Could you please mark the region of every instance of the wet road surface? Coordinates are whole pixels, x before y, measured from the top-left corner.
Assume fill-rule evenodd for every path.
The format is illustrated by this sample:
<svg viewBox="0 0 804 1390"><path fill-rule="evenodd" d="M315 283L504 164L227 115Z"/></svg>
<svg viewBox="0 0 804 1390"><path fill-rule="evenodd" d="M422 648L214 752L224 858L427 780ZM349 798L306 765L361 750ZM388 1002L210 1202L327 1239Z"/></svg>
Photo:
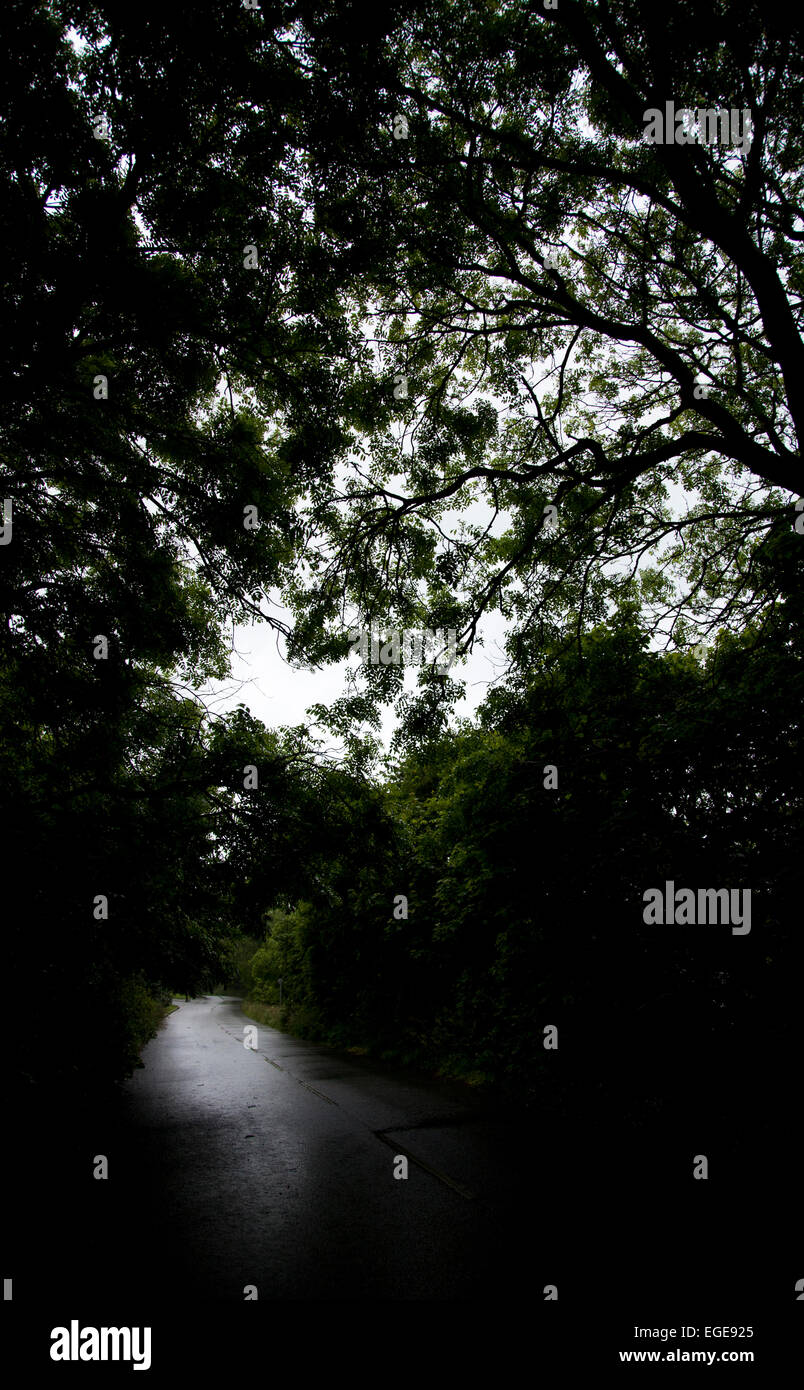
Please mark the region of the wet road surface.
<svg viewBox="0 0 804 1390"><path fill-rule="evenodd" d="M710 1308L715 1293L732 1319L745 1298L752 1309L764 1291L776 1304L792 1286L789 1207L784 1186L764 1192L759 1205L739 1171L730 1183L692 1183L686 1158L696 1135L666 1134L650 1153L605 1119L596 1126L586 1112L562 1135L541 1115L512 1110L473 1091L253 1025L234 998L208 997L181 1004L161 1027L115 1109L59 1119L42 1104L18 1144L7 1252L21 1298L33 1301L42 1287L92 1303L102 1295L123 1304L244 1303L247 1288L264 1300L472 1300L543 1308L545 1286L556 1284L564 1302L634 1308L645 1297L659 1307L681 1294ZM108 1161L108 1180L92 1176L100 1155ZM256 1027L257 1049L244 1047L244 1028ZM395 1178L401 1156L407 1159L408 1178Z"/></svg>
<svg viewBox="0 0 804 1390"><path fill-rule="evenodd" d="M415 1077L257 1025L257 1050L244 1047L244 1028L252 1024L235 1000L210 997L181 1004L142 1054L145 1065L127 1084L124 1123L106 1142L97 1134L98 1153L111 1148L109 1189L116 1193L114 1225L129 1249L149 1249L148 1231L166 1254L158 1269L143 1269L135 1258L125 1278L148 1280L154 1293L162 1297L243 1301L245 1286L255 1286L259 1299L428 1299L482 1297L497 1289L512 1242L506 1217L513 1185L522 1180L510 1125L466 1088ZM408 1178L394 1178L400 1156L407 1159Z"/></svg>

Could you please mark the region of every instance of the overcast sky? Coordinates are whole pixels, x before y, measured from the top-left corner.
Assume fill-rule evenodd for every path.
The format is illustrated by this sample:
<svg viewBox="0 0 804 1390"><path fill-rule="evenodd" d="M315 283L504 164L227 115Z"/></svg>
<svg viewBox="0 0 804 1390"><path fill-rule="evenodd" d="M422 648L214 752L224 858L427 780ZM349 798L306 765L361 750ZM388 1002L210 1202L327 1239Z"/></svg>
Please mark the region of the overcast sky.
<svg viewBox="0 0 804 1390"><path fill-rule="evenodd" d="M306 722L306 708L317 703L329 704L344 692L346 670L358 668L358 657L314 671L294 669L285 661L285 640L265 623L235 627L231 681L211 683L204 698L217 713L224 713L242 703L269 728ZM472 715L486 695L490 682L504 670L504 625L500 614L494 613L480 626L486 646L478 646L463 666L456 663L451 674L456 679L467 681L466 698L457 705L456 713L465 717ZM383 717L382 738L386 749L396 724L393 708L389 708ZM417 688L417 668L405 672L405 691L415 692Z"/></svg>

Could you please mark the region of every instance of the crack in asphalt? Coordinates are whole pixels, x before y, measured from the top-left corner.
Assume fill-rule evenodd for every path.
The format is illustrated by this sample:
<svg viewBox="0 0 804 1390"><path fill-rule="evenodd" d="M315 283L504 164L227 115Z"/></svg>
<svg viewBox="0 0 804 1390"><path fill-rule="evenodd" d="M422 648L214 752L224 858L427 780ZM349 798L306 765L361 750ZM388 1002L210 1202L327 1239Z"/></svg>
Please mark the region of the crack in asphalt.
<svg viewBox="0 0 804 1390"><path fill-rule="evenodd" d="M380 1131L371 1131L375 1137L399 1154L403 1155L418 1167L431 1175L467 1200L473 1201L477 1199L476 1193L429 1164L393 1139L388 1136L388 1132ZM415 1127L407 1126L408 1130Z"/></svg>

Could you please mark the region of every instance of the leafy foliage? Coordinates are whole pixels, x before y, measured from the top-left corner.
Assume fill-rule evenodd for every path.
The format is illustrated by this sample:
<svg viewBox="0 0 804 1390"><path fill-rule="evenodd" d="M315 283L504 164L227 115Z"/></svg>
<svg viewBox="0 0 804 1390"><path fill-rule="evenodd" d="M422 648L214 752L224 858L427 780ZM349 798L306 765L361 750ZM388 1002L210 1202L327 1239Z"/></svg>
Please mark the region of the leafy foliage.
<svg viewBox="0 0 804 1390"><path fill-rule="evenodd" d="M684 1010L691 1058L739 1055L733 1077L760 1085L745 1042L751 1021L784 1049L799 945L791 929L798 881L802 557L792 504L801 483L801 103L804 69L800 36L756 3L660 15L648 0L563 1L553 13L516 0L359 8L310 3L119 6L87 0L10 1L3 10L7 114L0 130L4 303L0 493L13 503L13 536L0 549L0 803L9 827L3 850L18 893L5 933L17 998L10 1061L17 1084L82 1086L123 1076L148 1028L149 998L165 986L207 989L230 969L244 931L260 942L251 971L267 1001L279 976L330 1034L552 1092L557 1107L591 1091L630 1106L636 1076L614 1071L594 1043L618 1019L634 1069L651 1058L672 1107L687 1077L665 1032ZM424 667L417 696L404 695L399 667L373 667L329 710L310 711L345 741L338 767L304 727L268 731L242 707L221 720L206 712L198 692L228 669L227 625L254 617L287 638L290 656L313 665L345 656L349 626L456 628L467 651L492 610L508 622L509 677L489 697L480 724L449 729L446 710L463 685ZM726 970L713 945L644 937L639 892L665 879L750 884L763 923ZM643 143L644 110L674 104L752 111L751 148ZM403 721L386 785L373 783L380 704L398 698ZM548 1021L574 1040L547 1062L539 1032ZM703 632L715 643L704 667L685 650ZM543 788L543 764L559 768L559 790ZM33 1038L23 990L36 982Z"/></svg>
<svg viewBox="0 0 804 1390"><path fill-rule="evenodd" d="M804 812L796 766L801 750L802 662L800 604L778 611L770 633L722 638L703 664L692 655L651 653L637 620L591 633L578 654L557 654L546 668L497 692L479 725L445 737L436 749L403 758L385 789L385 828L368 861L353 820L329 831L339 849L309 901L294 915L277 917L252 966L271 1002L279 973L332 1038L463 1075L479 1072L537 1101L544 1115L617 1117L640 1130L671 1119L678 1133L695 1120L740 1133L739 1112L778 1119L800 1033L794 998L802 962L795 904L801 889L800 845ZM751 889L752 932L737 944L725 926L647 928L643 920L643 893L670 880L681 886L738 886ZM543 1048L546 1025L559 1028L558 1051ZM394 918L393 903L402 892L408 897L408 918ZM788 538L785 558L800 562L794 540ZM378 852L381 842L396 846L387 860Z"/></svg>

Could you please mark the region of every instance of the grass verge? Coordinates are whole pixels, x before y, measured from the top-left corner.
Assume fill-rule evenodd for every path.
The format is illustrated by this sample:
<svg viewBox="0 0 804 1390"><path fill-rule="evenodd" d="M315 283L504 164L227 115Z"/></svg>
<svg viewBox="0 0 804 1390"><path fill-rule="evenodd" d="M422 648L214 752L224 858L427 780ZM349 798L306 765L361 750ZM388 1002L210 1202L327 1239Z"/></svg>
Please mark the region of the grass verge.
<svg viewBox="0 0 804 1390"><path fill-rule="evenodd" d="M241 1005L243 1014L257 1023L284 1032L301 1040L323 1043L349 1055L376 1058L384 1063L417 1070L435 1076L438 1080L459 1082L476 1091L493 1091L497 1081L491 1072L482 1069L467 1059L451 1055L439 1057L432 1048L412 1045L389 1050L386 1044L354 1043L343 1026L327 1031L310 1009L284 1004L281 1007L246 998Z"/></svg>

